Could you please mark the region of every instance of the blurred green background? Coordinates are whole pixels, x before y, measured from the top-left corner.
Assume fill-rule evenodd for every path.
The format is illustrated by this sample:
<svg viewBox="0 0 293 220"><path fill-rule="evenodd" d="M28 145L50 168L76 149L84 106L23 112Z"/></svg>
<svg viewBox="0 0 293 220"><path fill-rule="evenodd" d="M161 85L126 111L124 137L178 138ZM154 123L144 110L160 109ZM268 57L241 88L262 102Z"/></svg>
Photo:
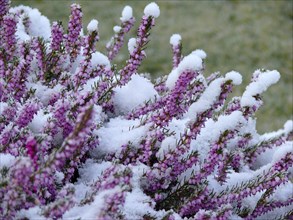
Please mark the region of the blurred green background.
<svg viewBox="0 0 293 220"><path fill-rule="evenodd" d="M244 77L243 85L236 89L234 94L241 95L249 81L253 71L260 68L275 69L281 73L281 80L264 94L264 105L258 113L258 123L257 127L260 132L272 131L283 127L284 122L292 117L293 105L293 28L293 1L278 0L274 1L265 0L243 1L169 1L156 1L161 8L161 15L156 21L156 25L151 32L150 42L147 49L147 57L138 71L143 72L148 72L154 77L164 74L168 74L171 70L172 64L172 56L169 41L170 36L175 33L181 34L184 54L187 54L196 49L204 49L208 55L206 62L206 76L215 71L219 71L223 74L231 70L239 71ZM82 7L84 16L83 21L85 26L92 18L99 19L100 41L97 48L105 54L105 45L114 33L112 27L120 23L121 12L124 6L128 5L132 6L137 21L134 30L127 36L126 43L129 37L134 37L144 8L151 1L99 1L77 0L73 1L65 0L12 0L13 7L21 4L37 8L52 21L61 20L66 28L70 11L70 3L79 3ZM128 57L128 53L125 45L121 54L114 61L121 66Z"/></svg>

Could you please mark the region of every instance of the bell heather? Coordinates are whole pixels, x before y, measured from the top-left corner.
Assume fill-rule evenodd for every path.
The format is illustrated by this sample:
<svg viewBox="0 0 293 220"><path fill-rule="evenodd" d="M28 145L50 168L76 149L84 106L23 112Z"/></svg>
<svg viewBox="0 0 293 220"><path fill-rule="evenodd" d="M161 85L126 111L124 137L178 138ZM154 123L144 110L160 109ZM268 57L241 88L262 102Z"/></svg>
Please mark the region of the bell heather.
<svg viewBox="0 0 293 220"><path fill-rule="evenodd" d="M72 4L67 32L60 22L53 22L50 29L49 21L36 10L23 6L10 8L10 0L0 0L0 202L0 219L7 219L166 219L171 220L190 219L289 219L292 215L293 204L292 197L293 192L292 175L293 154L292 150L293 122L289 121L278 131L259 135L256 129L256 111L263 105L261 94L280 79L280 74L275 70L258 70L254 72L251 81L242 96L230 98L233 87L242 83L242 76L233 70L223 76L217 72L205 78L206 53L202 50L196 50L187 55L182 54L182 38L178 33L170 37L170 58L173 52L173 66L168 76L163 76L154 84L143 74L137 72L147 52L146 48L151 30L160 14L159 6L154 2L146 6L135 37L128 41L129 58L121 69L111 63L122 48L127 34L134 25L135 20L130 5L123 9L120 26L114 26L114 35L106 46L107 55L100 53L95 45L99 42L98 21L94 19L83 30L81 6Z"/></svg>

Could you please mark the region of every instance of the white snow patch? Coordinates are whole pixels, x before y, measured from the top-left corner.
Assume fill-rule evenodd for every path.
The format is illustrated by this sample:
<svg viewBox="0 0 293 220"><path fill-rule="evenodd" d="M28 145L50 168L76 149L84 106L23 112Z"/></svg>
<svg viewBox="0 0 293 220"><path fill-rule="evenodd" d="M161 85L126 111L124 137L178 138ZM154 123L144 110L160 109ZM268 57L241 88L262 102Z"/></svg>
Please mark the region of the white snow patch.
<svg viewBox="0 0 293 220"><path fill-rule="evenodd" d="M181 35L177 34L173 34L170 38L170 43L172 46L176 46L180 44L181 42L181 38L182 40Z"/></svg>
<svg viewBox="0 0 293 220"><path fill-rule="evenodd" d="M256 104L256 101L254 97L253 96L260 94L264 92L268 89L268 87L276 83L280 78L280 74L278 71L274 70L272 71L268 71L260 73L257 79L255 79L255 81L250 83L246 88L246 89L241 99L241 105L242 107L249 106L251 107Z"/></svg>
<svg viewBox="0 0 293 220"><path fill-rule="evenodd" d="M16 36L18 40L22 41L26 42L24 41L29 41L31 38L27 32L26 33L26 29L23 23L22 22L18 22L16 28L15 36Z"/></svg>
<svg viewBox="0 0 293 220"><path fill-rule="evenodd" d="M181 73L187 70L196 71L198 71L202 69L203 67L203 63L201 58L195 54L192 54L192 53L187 56L183 58L178 67L172 70L168 77L166 81L166 86L170 89L172 89L175 85Z"/></svg>
<svg viewBox="0 0 293 220"><path fill-rule="evenodd" d="M52 88L50 88L44 85L39 82L35 83L31 83L27 82L26 85L28 89L36 89L35 94L45 106L47 106L50 99L54 94L58 94L62 90L63 86L59 84Z"/></svg>
<svg viewBox="0 0 293 220"><path fill-rule="evenodd" d="M88 32L91 33L95 31L97 32L98 30L98 23L99 23L96 19L92 19L94 20L91 20L87 27Z"/></svg>
<svg viewBox="0 0 293 220"><path fill-rule="evenodd" d="M122 26L114 26L113 29L115 33L119 33L122 28L120 27Z"/></svg>
<svg viewBox="0 0 293 220"><path fill-rule="evenodd" d="M125 114L142 104L146 101L154 99L158 94L154 87L154 85L147 79L139 75L135 74L134 74L126 85L114 89L114 95L113 99L115 110L120 113Z"/></svg>
<svg viewBox="0 0 293 220"><path fill-rule="evenodd" d="M132 54L137 45L136 40L136 38L130 38L128 42L128 50L130 54Z"/></svg>
<svg viewBox="0 0 293 220"><path fill-rule="evenodd" d="M32 120L28 125L28 126L32 132L37 133L41 133L49 118L52 117L52 113L46 114L45 115L45 111L42 109L40 109L34 116Z"/></svg>
<svg viewBox="0 0 293 220"><path fill-rule="evenodd" d="M84 205L85 206L79 206L77 205L72 208L64 213L63 218L64 219L97 219L100 217L98 216L104 206L105 202L105 197L108 195L112 195L117 192L121 192L120 191L119 187L115 187L115 188L103 191L98 194L94 197L94 201L92 203Z"/></svg>
<svg viewBox="0 0 293 220"><path fill-rule="evenodd" d="M85 198L85 197L87 193L91 193L92 188L91 188L88 183L87 185L85 182L80 182L82 181L78 182L78 183L74 185L75 192L73 193L75 194L74 198L76 201L78 203Z"/></svg>
<svg viewBox="0 0 293 220"><path fill-rule="evenodd" d="M284 131L286 135L287 133L287 135L291 132L293 131L293 121L292 120L288 120L284 125Z"/></svg>
<svg viewBox="0 0 293 220"><path fill-rule="evenodd" d="M183 58L183 59L178 66L177 70L178 70L179 73L183 73L181 72L188 70L197 71L202 69L203 67L202 63L202 59L198 56L192 53L187 56Z"/></svg>
<svg viewBox="0 0 293 220"><path fill-rule="evenodd" d="M228 80L232 80L232 83L235 85L240 85L242 82L242 77L240 73L235 71L231 71L229 72L225 75L225 79Z"/></svg>
<svg viewBox="0 0 293 220"><path fill-rule="evenodd" d="M253 165L253 167L254 167L258 168L270 163L271 163L273 156L277 148L273 147L275 148L268 149L264 152L263 152L257 156L255 161Z"/></svg>
<svg viewBox="0 0 293 220"><path fill-rule="evenodd" d="M93 159L89 159L81 166L83 167L79 168L80 180L78 181L83 182L87 182L89 183L97 181L100 176L101 178L102 173L108 168L112 165L112 163L108 161L104 161L100 163L96 163Z"/></svg>
<svg viewBox="0 0 293 220"><path fill-rule="evenodd" d="M141 189L137 188L136 188L126 194L125 203L123 207L123 211L125 214L125 219L143 219L143 216L148 213L152 214L156 214L156 212L150 205L152 201L150 197L149 197L144 193L143 193Z"/></svg>
<svg viewBox="0 0 293 220"><path fill-rule="evenodd" d="M198 49L192 52L192 54L194 54L201 58L201 59L205 59L207 56L207 55L205 51L201 49Z"/></svg>
<svg viewBox="0 0 293 220"><path fill-rule="evenodd" d="M6 167L8 168L12 166L16 160L16 158L12 155L8 153L0 153L0 168Z"/></svg>
<svg viewBox="0 0 293 220"><path fill-rule="evenodd" d="M173 69L170 74L169 74L167 79L166 82L166 86L170 89L171 89L175 86L176 82L177 81L179 77L179 73L178 73L177 69Z"/></svg>
<svg viewBox="0 0 293 220"><path fill-rule="evenodd" d="M264 191L259 191L261 192L258 192L254 195L249 196L243 199L242 202L242 207L247 207L251 210L254 210L258 202L262 195L263 195Z"/></svg>
<svg viewBox="0 0 293 220"><path fill-rule="evenodd" d="M99 65L104 66L108 68L111 68L111 65L109 60L108 57L101 53L97 51L92 54L91 63L92 67L98 66Z"/></svg>
<svg viewBox="0 0 293 220"><path fill-rule="evenodd" d="M33 9L30 7L21 5L8 10L12 13L17 14L21 11L20 16L19 22L23 22L26 14L29 18L30 22L28 30L29 33L24 32L24 29L22 30L19 29L17 33L21 39L28 39L28 37L42 37L46 40L49 40L51 33L50 22L47 17L43 16L38 9ZM22 26L18 26L17 28L22 28Z"/></svg>
<svg viewBox="0 0 293 220"><path fill-rule="evenodd" d="M122 12L122 17L120 18L121 22L125 22L129 20L133 17L133 12L132 7L128 6L125 6Z"/></svg>
<svg viewBox="0 0 293 220"><path fill-rule="evenodd" d="M287 153L291 153L292 155L293 151L293 143L288 141L289 142L286 142L277 148L275 152L274 153L272 160L272 162L276 162L283 158Z"/></svg>
<svg viewBox="0 0 293 220"><path fill-rule="evenodd" d="M172 136L165 138L162 142L159 150L156 154L157 158L158 157L161 161L167 153L172 150L176 149L176 138L173 136Z"/></svg>
<svg viewBox="0 0 293 220"><path fill-rule="evenodd" d="M228 115L221 115L216 122L212 119L208 119L205 123L204 126L201 130L200 134L198 135L196 139L191 141L190 152L189 150L190 153L194 151L200 152L199 156L202 162L206 159L210 149L212 145L215 141L217 141L221 134L227 130L233 130L239 126L240 124L244 124L246 121L241 111L235 111ZM213 134L212 136L210 135Z"/></svg>
<svg viewBox="0 0 293 220"><path fill-rule="evenodd" d="M2 115L4 111L8 106L9 105L5 102L0 102L0 115Z"/></svg>
<svg viewBox="0 0 293 220"><path fill-rule="evenodd" d="M218 78L212 81L200 97L199 100L194 103L190 106L186 115L187 116L192 119L192 118L196 118L197 114L201 113L210 108L214 103L220 94L221 92L221 86L224 81L224 78L220 77L222 78Z"/></svg>
<svg viewBox="0 0 293 220"><path fill-rule="evenodd" d="M93 112L94 112L92 120L97 124L103 122L104 118L105 120L107 116L106 115L103 111L102 107L100 106L95 104L93 107Z"/></svg>
<svg viewBox="0 0 293 220"><path fill-rule="evenodd" d="M63 172L59 171L57 171L55 172L55 176L57 183L58 183L62 185L62 180L63 180L65 176Z"/></svg>
<svg viewBox="0 0 293 220"><path fill-rule="evenodd" d="M16 219L32 219L44 220L48 219L46 218L41 215L42 211L40 207L41 206L35 206L33 207L32 207L28 209L22 209L18 212L17 213Z"/></svg>
<svg viewBox="0 0 293 220"><path fill-rule="evenodd" d="M242 182L243 183L246 182L250 180L254 177L254 173L252 172L244 172L238 173L231 170L231 172L227 174L227 180L224 184L223 186L224 188L229 187L236 186L236 185L240 186Z"/></svg>
<svg viewBox="0 0 293 220"><path fill-rule="evenodd" d="M273 195L271 195L271 198L275 199L273 200L283 201L287 201L293 194L293 183L290 181L289 181L284 184L280 185L277 190L274 191Z"/></svg>
<svg viewBox="0 0 293 220"><path fill-rule="evenodd" d="M145 7L144 12L144 14L147 16L151 16L155 18L159 17L160 13L160 11L159 6L155 3L153 2L149 4Z"/></svg>
<svg viewBox="0 0 293 220"><path fill-rule="evenodd" d="M99 146L93 150L93 155L100 155L110 153L121 152L121 146L129 142L133 143L133 146L138 146L140 141L145 135L148 129L148 126L139 126L140 122L140 119L134 120L128 120L117 117L117 118L112 119L107 123L103 127L96 131L96 133L99 137Z"/></svg>

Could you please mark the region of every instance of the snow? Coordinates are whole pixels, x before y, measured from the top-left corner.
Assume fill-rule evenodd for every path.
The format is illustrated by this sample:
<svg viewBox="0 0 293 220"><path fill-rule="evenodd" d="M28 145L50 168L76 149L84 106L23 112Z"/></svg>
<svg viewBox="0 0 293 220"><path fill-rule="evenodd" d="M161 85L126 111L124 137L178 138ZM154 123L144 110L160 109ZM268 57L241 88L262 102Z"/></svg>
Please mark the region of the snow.
<svg viewBox="0 0 293 220"><path fill-rule="evenodd" d="M108 57L101 53L97 51L93 53L92 56L91 60L91 64L93 68L99 65L104 66L108 68L111 68L111 65L109 60Z"/></svg>
<svg viewBox="0 0 293 220"><path fill-rule="evenodd" d="M251 210L254 210L259 200L264 193L264 191L259 191L261 192L258 192L254 195L249 196L243 199L242 202L242 207L247 207Z"/></svg>
<svg viewBox="0 0 293 220"><path fill-rule="evenodd" d="M154 85L147 79L139 75L135 74L134 74L126 85L114 89L114 95L113 99L115 110L120 113L125 114L129 113L132 110L145 102L145 101L152 100L158 95L157 91L154 89Z"/></svg>
<svg viewBox="0 0 293 220"><path fill-rule="evenodd" d="M179 140L181 136L184 132L186 128L186 125L189 120L188 118L183 118L185 119L173 119L173 120L169 122L169 124L167 128L169 132L170 133L174 134L174 135L167 137L162 141L160 148L156 155L159 159L163 159L165 154L169 152L170 150L174 150L175 149L177 145L177 141Z"/></svg>
<svg viewBox="0 0 293 220"><path fill-rule="evenodd" d="M172 46L176 46L180 44L181 40L181 36L178 34L173 34L170 38L170 43Z"/></svg>
<svg viewBox="0 0 293 220"><path fill-rule="evenodd" d="M115 33L119 33L121 29L121 26L114 26L113 29Z"/></svg>
<svg viewBox="0 0 293 220"><path fill-rule="evenodd" d="M253 165L253 168L257 168L265 165L271 163L273 156L276 150L276 148L271 148L273 149L268 149L264 152L263 152L257 156L257 157Z"/></svg>
<svg viewBox="0 0 293 220"><path fill-rule="evenodd" d="M28 125L29 129L35 133L41 133L49 118L52 117L52 113L46 114L45 113L44 109L40 109L34 116L32 120Z"/></svg>
<svg viewBox="0 0 293 220"><path fill-rule="evenodd" d="M151 213L156 214L155 210L148 204L151 203L151 198L144 194L141 189L137 188L135 188L135 189L130 192L129 192L126 194L125 203L123 207L123 211L125 214L125 219L142 219L142 218L145 214L146 213Z"/></svg>
<svg viewBox="0 0 293 220"><path fill-rule="evenodd" d="M81 201L85 198L86 194L90 193L92 189L89 184L83 181L80 181L74 185L75 194L74 192L74 200L75 198L76 202L80 202Z"/></svg>
<svg viewBox="0 0 293 220"><path fill-rule="evenodd" d="M6 167L8 168L12 166L16 160L16 158L12 155L8 153L0 153L0 168Z"/></svg>
<svg viewBox="0 0 293 220"><path fill-rule="evenodd" d="M137 45L136 40L136 38L130 38L128 42L128 50L130 54L132 54Z"/></svg>
<svg viewBox="0 0 293 220"><path fill-rule="evenodd" d="M36 90L35 93L36 97L38 97L42 103L46 106L48 105L49 101L53 95L60 93L63 88L63 86L59 84L58 83L55 87L51 88L48 87L39 82L35 83L33 83L27 82L26 85L28 89L32 89Z"/></svg>
<svg viewBox="0 0 293 220"><path fill-rule="evenodd" d="M4 110L8 107L8 104L5 102L0 102L0 115L2 115Z"/></svg>
<svg viewBox="0 0 293 220"><path fill-rule="evenodd" d="M221 86L224 81L224 78L221 77L214 80L213 80L200 97L199 100L192 104L189 108L187 113L185 114L190 118L196 118L196 115L203 112L208 109L212 107L213 104L221 93Z"/></svg>
<svg viewBox="0 0 293 220"><path fill-rule="evenodd" d="M16 219L32 219L44 220L48 219L46 218L41 215L42 211L40 207L41 206L35 206L33 207L32 207L28 209L23 209L18 212L17 213Z"/></svg>
<svg viewBox="0 0 293 220"><path fill-rule="evenodd" d="M170 72L166 81L166 87L170 89L172 89L175 85L175 84L179 77L179 73L178 73L177 69L173 69L171 72L171 74Z"/></svg>
<svg viewBox="0 0 293 220"><path fill-rule="evenodd" d="M104 161L100 163L96 163L93 159L89 159L81 166L83 167L79 168L80 182L84 182L91 183L96 182L101 176L104 171L112 165L112 163L108 161Z"/></svg>
<svg viewBox="0 0 293 220"><path fill-rule="evenodd" d="M91 20L87 27L88 32L91 33L95 31L97 32L98 30L98 23L99 23L96 19L92 19L94 20Z"/></svg>
<svg viewBox="0 0 293 220"><path fill-rule="evenodd" d="M232 83L235 85L240 85L242 82L242 78L241 74L235 71L231 71L227 73L225 77L226 80L232 80Z"/></svg>
<svg viewBox="0 0 293 220"><path fill-rule="evenodd" d="M92 120L95 121L96 124L102 123L107 117L103 111L102 107L98 105L94 104L93 109L93 116Z"/></svg>
<svg viewBox="0 0 293 220"><path fill-rule="evenodd" d="M118 117L112 119L102 127L95 132L99 137L99 146L93 150L93 156L98 157L105 154L110 153L115 153L121 151L121 146L130 142L133 143L133 146L138 146L140 141L145 135L148 130L148 126L140 126L140 119L134 120L128 120Z"/></svg>
<svg viewBox="0 0 293 220"><path fill-rule="evenodd" d="M250 180L254 177L254 173L252 172L244 172L238 173L231 170L231 172L227 174L227 181L228 182L224 183L223 188L234 186L238 185L238 187L242 183L246 182Z"/></svg>
<svg viewBox="0 0 293 220"><path fill-rule="evenodd" d="M291 198L290 197L292 194L293 196L293 183L289 181L289 182L286 183L279 186L278 186L277 190L275 190L273 194L269 198L280 201L285 201Z"/></svg>
<svg viewBox="0 0 293 220"><path fill-rule="evenodd" d="M122 17L120 18L121 22L125 22L129 20L133 17L133 12L132 7L128 6L125 6L122 12Z"/></svg>
<svg viewBox="0 0 293 220"><path fill-rule="evenodd" d="M58 184L62 184L62 180L63 180L65 176L64 173L60 171L56 171L55 173L55 177L56 181Z"/></svg>
<svg viewBox="0 0 293 220"><path fill-rule="evenodd" d="M194 54L191 53L191 54L183 58L183 59L180 63L177 68L178 72L181 73L184 71L190 70L195 71L201 70L203 67L202 63L202 59L198 56Z"/></svg>
<svg viewBox="0 0 293 220"><path fill-rule="evenodd" d="M279 217L282 216L286 213L288 213L288 212L293 210L293 205L291 202L291 205L284 207L277 208L272 210L273 211L268 211L268 212L255 218L255 220L269 220L284 219ZM289 217L290 219L290 216Z"/></svg>
<svg viewBox="0 0 293 220"><path fill-rule="evenodd" d="M17 24L15 36L16 34L18 40L19 39L21 41L29 41L31 38L28 33L26 33L25 27L23 23L22 22L18 22Z"/></svg>
<svg viewBox="0 0 293 220"><path fill-rule="evenodd" d="M107 195L111 195L115 193L120 191L119 187L115 187L115 188L103 191L98 194L94 197L94 201L90 204L88 204L81 206L75 206L71 209L64 213L63 218L64 219L99 219L98 214L101 213L101 209L102 209L105 203L105 198Z"/></svg>
<svg viewBox="0 0 293 220"><path fill-rule="evenodd" d="M166 138L162 141L161 146L159 150L156 154L157 158L158 157L161 161L167 153L172 150L175 150L177 145L176 144L176 138L173 136L171 136Z"/></svg>
<svg viewBox="0 0 293 220"><path fill-rule="evenodd" d="M160 13L160 11L159 6L155 3L153 2L149 4L145 7L144 12L145 16L151 16L155 18L159 17Z"/></svg>
<svg viewBox="0 0 293 220"><path fill-rule="evenodd" d="M29 17L30 23L28 30L29 33L26 33L22 26L17 26L18 30L17 31L17 36L21 39L28 39L29 36L34 37L42 37L46 40L49 40L51 33L50 22L47 17L43 16L38 9L33 9L27 6L20 5L9 10L12 13L17 14L21 11L20 16L19 22L23 22L23 20L26 14Z"/></svg>
<svg viewBox="0 0 293 220"><path fill-rule="evenodd" d="M190 151L188 152L192 153L194 151L200 152L200 158L202 162L205 158L206 158L211 147L218 139L221 134L227 130L233 130L238 127L239 127L240 124L244 124L246 121L241 111L235 111L228 115L221 115L216 122L212 119L208 119L205 123L204 126L201 130L200 134L198 135L196 139L191 141ZM212 136L209 134L213 134Z"/></svg>
<svg viewBox="0 0 293 220"><path fill-rule="evenodd" d="M221 92L221 86L225 81L232 80L233 84L237 85L241 84L242 80L242 77L238 72L232 71L226 74L225 78L221 77L214 80L213 80L200 97L199 100L194 103L190 106L188 112L185 114L190 118L195 118L197 114L201 113L210 108L211 108L219 96Z"/></svg>
<svg viewBox="0 0 293 220"><path fill-rule="evenodd" d="M279 161L281 159L288 153L289 153L293 154L293 147L292 142L286 142L280 146L279 145L277 149L276 147L276 150L273 155L272 161L275 162Z"/></svg>
<svg viewBox="0 0 293 220"><path fill-rule="evenodd" d="M88 92L94 91L93 90L97 84L101 79L100 75L99 77L98 75L97 77L89 79L83 86L83 88L80 92L81 95L86 95L87 91Z"/></svg>
<svg viewBox="0 0 293 220"><path fill-rule="evenodd" d="M293 121L292 120L288 120L284 125L284 131L286 135L287 133L287 135L291 132L293 131Z"/></svg>
<svg viewBox="0 0 293 220"><path fill-rule="evenodd" d="M160 212L155 211L153 207L155 205L152 199L144 193L141 189L141 185L140 180L144 173L149 169L146 165L142 164L138 164L134 166L130 165L129 166L133 172L133 177L131 180L131 184L133 188L131 192L127 192L122 212L125 214L125 219L130 219L128 220L137 219L142 219L145 214L145 213L149 213L151 215L156 215L158 219L161 219L165 213L164 211Z"/></svg>
<svg viewBox="0 0 293 220"><path fill-rule="evenodd" d="M241 105L242 107L249 106L251 107L256 104L256 101L254 97L253 96L260 94L264 92L268 89L268 87L276 83L280 78L280 74L278 71L274 70L272 71L268 71L260 73L257 79L255 79L255 81L251 83L247 86L245 91L241 99Z"/></svg>
<svg viewBox="0 0 293 220"><path fill-rule="evenodd" d="M178 67L172 70L168 77L166 81L166 86L170 89L172 89L175 85L181 73L185 71L200 71L203 67L202 59L198 56L195 54L192 53L187 56L183 58Z"/></svg>
<svg viewBox="0 0 293 220"><path fill-rule="evenodd" d="M192 53L196 55L202 59L204 59L208 56L207 55L205 51L201 49L198 49L192 52Z"/></svg>
<svg viewBox="0 0 293 220"><path fill-rule="evenodd" d="M175 138L178 140L180 139L180 135L185 131L187 123L189 122L189 118L175 119L176 118L172 119L172 121L170 121L168 126L167 128L171 134L172 133L173 133Z"/></svg>

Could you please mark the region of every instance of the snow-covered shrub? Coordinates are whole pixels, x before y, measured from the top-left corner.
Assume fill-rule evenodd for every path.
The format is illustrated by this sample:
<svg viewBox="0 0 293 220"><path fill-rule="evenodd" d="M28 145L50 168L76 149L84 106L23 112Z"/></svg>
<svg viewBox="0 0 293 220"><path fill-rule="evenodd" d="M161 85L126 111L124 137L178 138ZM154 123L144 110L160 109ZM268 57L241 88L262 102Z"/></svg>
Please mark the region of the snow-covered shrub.
<svg viewBox="0 0 293 220"><path fill-rule="evenodd" d="M95 50L99 38L98 20L91 20L86 30L82 30L82 12L79 5L73 3L66 33L60 21L51 23L35 9L23 6L9 8L9 0L0 0L0 97L0 219L9 219L170 219L284 219L292 217L293 200L292 193L292 121L288 121L279 131L261 135L257 133L255 113L262 105L261 94L270 86L279 80L280 75L277 71L256 70L242 97L235 97L228 101L227 97L235 85L241 84L242 78L239 73L232 71L222 76L217 72L206 78L204 74L206 53L198 49L185 56L181 54L182 44L180 34L173 35L170 39L173 56L173 68L168 77L162 77L154 84L137 71L144 57L150 31L160 13L159 7L154 3L147 5L135 38L128 41L129 58L123 67L119 68L111 63L123 45L125 35L133 26L135 21L131 7L126 6L122 12L121 25L114 27L114 35L107 45L107 56Z"/></svg>

